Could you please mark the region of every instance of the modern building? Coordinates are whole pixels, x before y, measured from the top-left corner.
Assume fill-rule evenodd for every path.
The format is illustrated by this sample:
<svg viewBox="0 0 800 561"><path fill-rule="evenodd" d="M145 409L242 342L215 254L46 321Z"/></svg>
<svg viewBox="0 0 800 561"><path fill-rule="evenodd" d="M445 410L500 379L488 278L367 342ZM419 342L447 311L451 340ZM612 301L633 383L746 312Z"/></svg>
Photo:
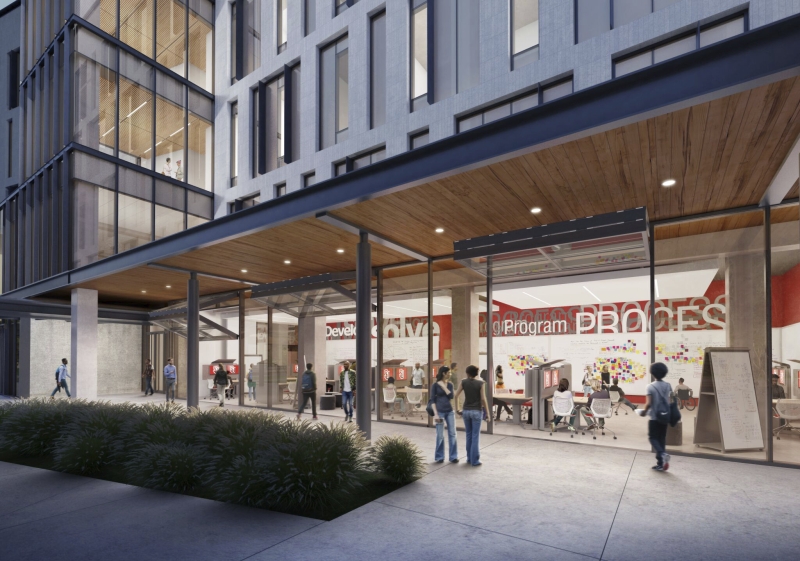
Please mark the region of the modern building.
<svg viewBox="0 0 800 561"><path fill-rule="evenodd" d="M2 205L2 389L15 396L47 395L57 361L69 355L78 397L139 394L143 361L176 358L180 396L191 406L214 395L209 365L230 363L240 405L292 410L299 376L308 361L327 379L319 407L336 408L341 363L356 361L358 397L373 404L357 408L357 423L369 434L371 421L431 424L414 404L424 400L438 366L456 364L456 380L470 363L485 369L492 388L502 366L506 393L494 396L530 413L534 429L551 417L548 398L563 377L581 395L583 377L616 379L630 400L643 402L650 362L664 361L692 392L683 425L669 437L677 452L800 464L800 443L785 430L799 392L800 338L798 181L800 164L800 3L771 0L198 0L115 0L52 2L29 0L4 11L0 25L20 29L19 44L7 44L10 99L17 94L20 107L0 148L15 165ZM640 418L619 413L607 422L621 446L649 448ZM551 439L549 433L491 420L485 430ZM424 373L422 392L409 387L417 362Z"/></svg>

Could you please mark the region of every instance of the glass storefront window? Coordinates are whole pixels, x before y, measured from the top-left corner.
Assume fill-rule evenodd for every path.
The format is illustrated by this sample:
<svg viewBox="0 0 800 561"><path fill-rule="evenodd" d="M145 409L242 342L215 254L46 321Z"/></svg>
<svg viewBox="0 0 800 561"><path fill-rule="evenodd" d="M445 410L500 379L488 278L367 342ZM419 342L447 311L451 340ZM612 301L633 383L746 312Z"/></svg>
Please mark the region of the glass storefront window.
<svg viewBox="0 0 800 561"><path fill-rule="evenodd" d="M180 181L185 181L185 154L184 149L185 127L185 111L183 104L184 87L171 79L158 73L157 78L156 115L155 171Z"/></svg>
<svg viewBox="0 0 800 561"><path fill-rule="evenodd" d="M213 184L212 172L213 166L213 127L212 123L192 113L189 113L188 122L189 129L188 134L188 156L187 160L188 182L193 185L210 191Z"/></svg>
<svg viewBox="0 0 800 561"><path fill-rule="evenodd" d="M153 59L153 30L154 0L120 0L120 39L124 42L148 57Z"/></svg>
<svg viewBox="0 0 800 561"><path fill-rule="evenodd" d="M155 205L155 240L183 231L184 213L161 205Z"/></svg>
<svg viewBox="0 0 800 561"><path fill-rule="evenodd" d="M152 136L153 100L152 84L153 74L152 67L123 52L120 56L120 85L119 138L120 142L119 153L119 158L151 170L152 164L153 145Z"/></svg>
<svg viewBox="0 0 800 561"><path fill-rule="evenodd" d="M157 0L156 23L156 61L178 74L185 77L186 45L185 47L186 5L178 0Z"/></svg>
<svg viewBox="0 0 800 561"><path fill-rule="evenodd" d="M117 0L74 0L74 10L75 14L112 36L116 36Z"/></svg>
<svg viewBox="0 0 800 561"><path fill-rule="evenodd" d="M188 79L192 82L209 92L213 92L213 28L211 22L213 18L213 5L206 0L190 0L188 40L189 44L188 63Z"/></svg>
<svg viewBox="0 0 800 561"><path fill-rule="evenodd" d="M75 53L73 61L74 81L73 140L83 145L111 155L115 154L116 84L117 80L116 65L116 48L85 29L78 28L75 37Z"/></svg>
<svg viewBox="0 0 800 561"><path fill-rule="evenodd" d="M120 193L118 202L119 230L119 253L123 252L145 244L152 240L152 203L141 199Z"/></svg>
<svg viewBox="0 0 800 561"><path fill-rule="evenodd" d="M184 189L171 184L164 181L156 180L155 185L155 239L159 239L166 236L184 230L185 192Z"/></svg>

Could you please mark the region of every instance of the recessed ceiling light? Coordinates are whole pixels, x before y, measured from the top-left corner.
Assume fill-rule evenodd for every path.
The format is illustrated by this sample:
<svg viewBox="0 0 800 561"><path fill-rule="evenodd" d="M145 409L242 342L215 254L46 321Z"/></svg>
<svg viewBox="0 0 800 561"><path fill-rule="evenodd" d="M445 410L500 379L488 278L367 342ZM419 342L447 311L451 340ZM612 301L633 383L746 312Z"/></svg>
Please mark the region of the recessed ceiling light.
<svg viewBox="0 0 800 561"><path fill-rule="evenodd" d="M340 248L341 249L337 249L337 253L342 254L346 251L345 250Z"/></svg>
<svg viewBox="0 0 800 561"><path fill-rule="evenodd" d="M247 273L249 271L246 269L241 269L242 274L243 273Z"/></svg>
<svg viewBox="0 0 800 561"><path fill-rule="evenodd" d="M166 285L167 290L168 289L171 289L172 288L171 285Z"/></svg>
<svg viewBox="0 0 800 561"><path fill-rule="evenodd" d="M531 213L536 214L540 213L542 209L539 207L534 207L531 209Z"/></svg>
<svg viewBox="0 0 800 561"><path fill-rule="evenodd" d="M291 264L291 261L287 259L288 260L284 260L284 264L288 265Z"/></svg>
<svg viewBox="0 0 800 561"><path fill-rule="evenodd" d="M444 231L444 229L440 227L438 228L436 228L435 231L437 233L443 233Z"/></svg>
<svg viewBox="0 0 800 561"><path fill-rule="evenodd" d="M673 179L667 179L661 182L662 187L671 187L675 185L677 180Z"/></svg>
<svg viewBox="0 0 800 561"><path fill-rule="evenodd" d="M146 290L141 290L141 294L142 292L143 294L147 292Z"/></svg>

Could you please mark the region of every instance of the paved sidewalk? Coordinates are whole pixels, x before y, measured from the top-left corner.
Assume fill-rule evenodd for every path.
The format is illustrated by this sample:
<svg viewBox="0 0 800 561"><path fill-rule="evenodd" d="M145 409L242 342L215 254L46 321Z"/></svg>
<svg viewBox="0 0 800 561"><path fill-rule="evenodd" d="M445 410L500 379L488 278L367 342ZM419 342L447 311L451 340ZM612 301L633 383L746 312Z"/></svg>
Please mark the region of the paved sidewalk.
<svg viewBox="0 0 800 561"><path fill-rule="evenodd" d="M481 436L483 466L474 468L465 464L428 464L429 473L421 480L330 522L325 522L26 467L0 463L0 558L19 560L128 560L141 559L326 561L435 559L439 561L482 559L612 560L725 559L797 559L800 548L800 490L798 470L682 457L673 458L672 469L665 474L652 471L653 456L641 452L496 436ZM432 458L434 433L426 428L373 424L374 438L387 433L403 433L420 445L428 458ZM463 433L458 436L463 452Z"/></svg>

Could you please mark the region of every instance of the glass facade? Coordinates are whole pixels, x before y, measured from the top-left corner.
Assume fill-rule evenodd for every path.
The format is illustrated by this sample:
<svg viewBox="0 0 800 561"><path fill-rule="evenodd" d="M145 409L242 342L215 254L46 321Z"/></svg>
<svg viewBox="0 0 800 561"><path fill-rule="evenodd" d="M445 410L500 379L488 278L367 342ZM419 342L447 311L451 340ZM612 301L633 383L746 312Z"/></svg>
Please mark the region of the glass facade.
<svg viewBox="0 0 800 561"><path fill-rule="evenodd" d="M519 68L538 60L539 30L539 0L511 0L512 36L512 69Z"/></svg>
<svg viewBox="0 0 800 561"><path fill-rule="evenodd" d="M411 89L412 111L427 105L428 81L428 7L427 0L415 0L413 6L411 29Z"/></svg>
<svg viewBox="0 0 800 561"><path fill-rule="evenodd" d="M386 18L386 13L382 12L371 19L370 30L370 107L371 127L375 128L386 123L386 111L387 93L386 89L387 75Z"/></svg>
<svg viewBox="0 0 800 561"><path fill-rule="evenodd" d="M349 87L348 40L346 36L323 48L320 52L320 77L319 81L320 95L320 150L329 147L347 138L349 122Z"/></svg>

